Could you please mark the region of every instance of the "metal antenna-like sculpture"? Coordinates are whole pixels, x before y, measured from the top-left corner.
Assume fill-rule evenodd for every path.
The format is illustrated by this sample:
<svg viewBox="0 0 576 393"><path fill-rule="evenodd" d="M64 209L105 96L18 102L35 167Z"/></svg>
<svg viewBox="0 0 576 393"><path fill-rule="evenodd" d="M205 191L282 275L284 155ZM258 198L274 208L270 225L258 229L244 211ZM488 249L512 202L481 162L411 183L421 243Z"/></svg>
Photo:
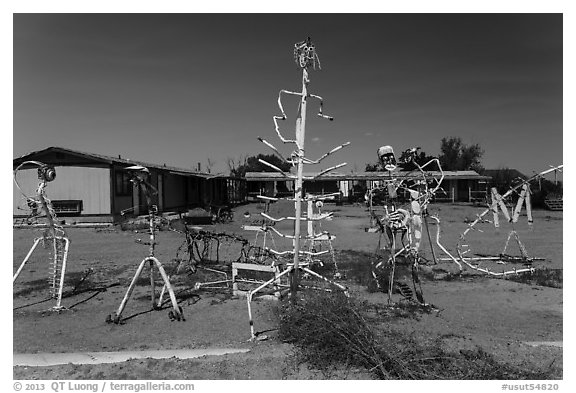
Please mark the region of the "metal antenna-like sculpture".
<svg viewBox="0 0 576 393"><path fill-rule="evenodd" d="M556 173L562 169L564 165L558 165L522 181L500 196L494 187L491 191L491 203L482 213L478 214L476 219L468 225L466 229L460 236L456 248L457 256L453 255L440 244L440 230L438 225L436 241L444 253L448 255L447 259L452 261L458 265L461 273L463 269L463 264L474 270L493 276L503 276L526 272L533 272L534 268L530 266L524 268L495 271L480 264L484 261L491 261L501 264L518 262L529 265L534 261L543 259L529 257L524 245L520 240L514 225L518 220L523 205L526 204L526 211L529 225L532 225L531 203L530 196L530 183L537 180L541 180L544 176L552 172ZM473 231L482 231L475 226L483 222L493 223L494 227L499 228L499 210L501 210L506 220L512 224L512 229L509 233L503 250L498 256L470 256L471 249L467 239L468 234ZM512 236L520 249L521 256L516 257L506 253L509 244ZM515 207L510 214L505 203L513 194L518 194L518 199ZM493 212L493 222L484 217ZM432 218L439 224L439 220L436 216Z"/></svg>
<svg viewBox="0 0 576 393"><path fill-rule="evenodd" d="M51 297L56 299L56 305L51 309L55 311L61 311L63 308L61 304L66 266L68 251L70 242L62 226L58 224L56 214L51 202L46 195L45 190L47 183L55 180L56 176L55 168L41 162L35 161L25 161L14 170L14 181L17 187L26 199L28 205L36 211L39 206L46 214L47 228L44 232L42 237L36 238L31 248L12 279L14 283L27 262L40 242L41 240L46 248L52 246L52 251L49 282L51 291L50 293ZM28 165L32 165L38 167L38 176L39 182L35 198L30 197L25 194L20 187L17 181L17 174L20 169Z"/></svg>
<svg viewBox="0 0 576 393"><path fill-rule="evenodd" d="M121 322L121 315L130 297L146 263L149 263L150 269L151 298L152 308L156 310L160 309L162 304L163 292L156 303L154 267L157 268L164 282L164 288L167 289L174 309L168 313L171 320L185 320L181 309L178 304L168 276L159 260L155 256L155 248L156 242L155 238L156 228L156 216L158 212L157 206L152 203L152 197L157 191L153 185L148 182L149 170L141 166L136 165L125 168L131 176L131 181L136 184L142 189L147 201L150 239L149 244L149 255L142 260L116 313L107 317L106 322L118 324Z"/></svg>
<svg viewBox="0 0 576 393"><path fill-rule="evenodd" d="M302 202L319 199L314 196L302 197L303 185L303 180L311 180L347 164L345 162L328 168L311 177L304 176L303 169L305 164L317 164L326 158L349 144L348 142L336 147L316 160L312 160L305 157L305 131L308 99L313 98L319 101L319 109L318 116L333 121L333 117L323 114L323 100L320 96L309 93L308 86L310 81L308 72L310 68L315 69L320 63L315 47L309 38L294 45L294 56L296 64L302 69L302 89L300 93L281 89L278 98L278 104L281 112L281 116L273 116L276 134L283 143L296 145L289 159L285 158L274 145L260 137L258 139L272 150L281 159L296 168L296 175L286 173L276 166L264 160L258 160L263 164L278 172L287 179L295 179L294 197L287 200L294 200L295 208L295 217L274 218L264 212L260 214L273 222L280 222L286 220L294 220L294 235L286 235L273 229L275 233L282 237L292 239L293 245L293 250L280 252L276 250L269 251L280 256L293 255L293 262L286 264L286 269L277 276L248 293L247 299L252 338L255 338L254 329L251 312L251 304L252 296L260 290L276 281L281 277L290 273L290 289L292 300L295 301L299 285L299 274L300 270L329 282L345 291L345 287L326 278L309 269L309 264L300 260L301 256L312 256L324 254L329 251L317 253L301 250L301 230L300 225L302 221L323 220L332 214L323 214L313 217L302 217ZM281 134L278 121L283 121L287 118L281 102L283 93L300 97L299 112L296 122L295 139L287 139ZM277 198L267 198L271 200L280 200Z"/></svg>

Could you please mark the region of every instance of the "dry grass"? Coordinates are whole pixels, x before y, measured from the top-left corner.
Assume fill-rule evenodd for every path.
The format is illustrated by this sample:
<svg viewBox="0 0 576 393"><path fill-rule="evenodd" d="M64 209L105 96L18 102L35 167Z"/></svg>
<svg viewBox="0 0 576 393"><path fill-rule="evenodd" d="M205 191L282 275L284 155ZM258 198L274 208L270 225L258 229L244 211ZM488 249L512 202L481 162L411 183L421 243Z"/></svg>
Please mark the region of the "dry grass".
<svg viewBox="0 0 576 393"><path fill-rule="evenodd" d="M533 273L529 272L522 273L515 275L508 276L507 279L517 282L527 284L540 286L544 286L556 288L563 288L563 269L553 269L544 268L540 269L536 269Z"/></svg>
<svg viewBox="0 0 576 393"><path fill-rule="evenodd" d="M407 333L392 330L388 323L399 316L393 313L377 313L380 317L375 320L374 313L370 313L371 306L346 297L341 292L302 292L299 301L295 304L287 301L280 306L280 340L296 345L301 360L320 370L329 370L339 366L363 367L373 373L379 379L480 379L484 380L503 379L551 379L555 369L537 370L525 367L521 368L496 361L491 355L480 349L449 352L442 347L440 338L427 342L419 341ZM379 322L379 329L374 328Z"/></svg>

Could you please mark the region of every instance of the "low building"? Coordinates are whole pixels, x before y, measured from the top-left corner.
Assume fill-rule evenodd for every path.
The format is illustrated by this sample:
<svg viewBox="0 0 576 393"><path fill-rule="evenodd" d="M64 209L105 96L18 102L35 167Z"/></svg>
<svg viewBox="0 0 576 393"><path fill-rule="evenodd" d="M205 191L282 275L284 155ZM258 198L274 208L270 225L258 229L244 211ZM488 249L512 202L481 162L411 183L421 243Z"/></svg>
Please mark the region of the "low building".
<svg viewBox="0 0 576 393"><path fill-rule="evenodd" d="M303 193L326 194L340 192L343 198L353 201L363 197L366 190L379 186L388 178L394 178L408 182L413 182L421 179L421 173L417 171L397 171L390 172L378 172L328 173L311 180L304 180L303 185ZM479 175L476 171L444 171L444 179L441 186L445 193L438 193L435 200L455 202L459 201L472 202L485 197L488 183L491 177ZM273 196L284 196L293 192L294 186L294 180L286 177L276 172L247 172L245 176L247 183L247 196L252 199L258 195ZM427 178L440 178L440 171L426 171ZM315 174L303 174L307 177L313 177Z"/></svg>
<svg viewBox="0 0 576 393"><path fill-rule="evenodd" d="M134 165L146 166L150 172L150 182L159 191L153 198L152 203L157 205L161 212L178 212L209 205L227 205L243 202L245 198L245 180L163 165L154 164L118 157L111 157L93 153L87 153L60 147L50 147L43 150L35 151L13 160L13 170L26 161L37 161L54 166L56 170L56 179L48 184L46 193L59 216L75 216L81 221L115 222L123 211L137 215L147 213L146 199L141 191L129 179L126 167ZM33 166L24 166L17 173L17 181L25 194L34 197L38 184L37 168ZM13 200L13 216L18 217L26 217L29 212L21 192L14 185Z"/></svg>

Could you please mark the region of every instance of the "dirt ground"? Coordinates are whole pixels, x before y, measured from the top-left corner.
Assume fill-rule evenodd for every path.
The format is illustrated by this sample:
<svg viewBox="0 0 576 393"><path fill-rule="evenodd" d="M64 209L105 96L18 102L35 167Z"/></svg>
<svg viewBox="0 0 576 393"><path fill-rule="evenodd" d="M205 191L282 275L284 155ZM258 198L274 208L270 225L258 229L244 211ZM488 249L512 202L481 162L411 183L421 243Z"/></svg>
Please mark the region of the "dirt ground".
<svg viewBox="0 0 576 393"><path fill-rule="evenodd" d="M151 311L148 272L143 274L123 314L125 324L106 324L106 318L118 308L138 265L148 253L148 247L134 240L148 241L146 229L122 231L118 226L107 229L69 228L67 232L71 242L65 292L70 293L89 268L94 269L71 297L64 297L63 304L68 310L58 313L45 311L54 305L54 300L48 300L48 274L47 251L39 247L14 285L13 310L13 353L101 351L222 347L251 348L249 353L188 360L133 360L117 365L68 365L48 367L13 367L14 379L361 379L368 379L372 376L364 370L334 370L329 374L313 370L295 361L294 349L276 338L278 323L275 311L278 302L260 299L253 303L255 328L269 337L267 341L247 341L250 337L246 299L231 296L230 291L193 291L193 284L202 276L182 274L173 279L186 320L178 322L168 319L169 303L160 311ZM393 326L423 339L441 338L448 349L456 351L480 347L500 360L546 368L552 364L560 370L556 378L562 378L562 348L526 343L535 342L562 341L563 302L562 289L487 277L467 270L462 277L452 280L437 279L442 273L459 271L454 263L441 260L422 281L425 300L436 307L437 311L395 321ZM335 235L334 248L340 253L356 256L355 264L370 264L369 257L376 249L378 234L364 232L369 225L369 216L364 206L336 206L328 203L323 210L335 212L332 220L323 222L322 229ZM530 256L546 258L533 264L536 268L562 269L562 212L535 211L533 229L526 224L526 217L521 217L516 229ZM430 212L441 218L441 242L453 253L459 235L483 208L466 205L431 205ZM474 231L468 238L470 246L476 253L497 254L503 250L510 227L503 222L498 234L489 224L482 224L483 232ZM243 231L240 226L258 221L262 205L251 204L236 208L234 223L204 226L206 230L238 234L253 242L255 233ZM171 275L176 265L174 260L184 235L172 231L160 231L157 237L156 255ZM14 229L13 272L17 269L36 237L41 236L41 229ZM352 295L380 305L386 303L386 294L369 292L350 276L344 283L350 287ZM221 244L221 260L237 259L238 245ZM276 204L270 207L270 214L276 216L289 213L292 206ZM422 254L425 259L432 260L430 246L425 233ZM277 249L288 249L289 241L275 237ZM512 241L506 251L511 254L520 252ZM290 231L290 225L281 222L275 228ZM431 223L430 230L434 241L437 227ZM436 247L437 257L445 257Z"/></svg>

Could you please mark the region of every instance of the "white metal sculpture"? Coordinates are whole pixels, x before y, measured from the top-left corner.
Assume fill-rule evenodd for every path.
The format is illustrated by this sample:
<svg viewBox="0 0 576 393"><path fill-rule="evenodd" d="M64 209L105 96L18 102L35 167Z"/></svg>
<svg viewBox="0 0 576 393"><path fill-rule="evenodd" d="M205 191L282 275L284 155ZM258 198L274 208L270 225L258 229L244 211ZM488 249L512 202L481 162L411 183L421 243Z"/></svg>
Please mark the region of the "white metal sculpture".
<svg viewBox="0 0 576 393"><path fill-rule="evenodd" d="M535 271L532 266L518 269L505 267L509 263L520 263L528 265L537 260L542 260L543 258L530 257L524 245L520 240L514 224L517 223L523 206L525 205L528 223L531 227L533 221L531 208L530 183L541 179L549 173L561 171L564 165L558 165L550 168L520 182L501 195L492 187L491 192L491 200L486 209L477 215L476 219L470 223L460 236L456 248L456 256L449 252L440 242L440 221L438 217L432 217L438 224L436 243L448 257L447 259L457 264L460 272L463 272L463 265L480 272L493 276L503 277L508 275ZM469 234L474 231L483 232L477 226L481 223L491 223L496 228L500 227L499 213L501 212L512 228L508 234L503 250L499 255L490 256L474 255L469 243L470 238ZM511 240L515 241L520 251L520 256L514 256L507 253ZM497 271L481 264L486 261L491 261L504 266L502 270ZM506 202L514 195L518 195L518 199L514 208L509 212ZM493 221L484 218L492 212Z"/></svg>
<svg viewBox="0 0 576 393"><path fill-rule="evenodd" d="M336 239L336 236L328 232L322 230L322 220L314 221L307 221L307 234L305 246L312 254L327 248L329 252L332 264L334 265L334 279L345 279L344 275L339 270L332 242ZM333 200L337 194L317 195L315 202L311 199L308 200L307 217L318 217L322 216L322 209L324 205L323 200ZM313 262L312 257L308 255L309 263ZM321 265L324 265L320 259L316 261ZM314 212L314 206L317 210L317 213ZM327 221L332 217L326 217Z"/></svg>
<svg viewBox="0 0 576 393"><path fill-rule="evenodd" d="M165 271L163 266L159 260L155 257L156 235L156 222L158 210L156 205L152 204L152 194L157 192L153 185L148 182L149 170L141 166L136 165L125 168L131 176L131 181L135 183L143 192L146 197L148 209L149 233L150 237L149 244L149 255L142 260L116 313L108 316L105 322L119 324L121 321L121 316L141 274L147 262L150 268L151 301L153 310L159 310L161 307L165 290L169 293L173 308L169 313L170 320L185 321L182 310L178 304L168 276ZM155 288L154 266L157 268L165 284L157 302Z"/></svg>
<svg viewBox="0 0 576 393"><path fill-rule="evenodd" d="M396 167L396 160L391 146L384 146L378 149L379 161L388 172L387 176L383 178L384 186L378 189L387 192L388 200L384 207L385 211L382 216L376 215L372 207L372 200L374 189L370 190L367 196L370 208L371 220L377 226L367 231L380 233L377 249L377 256L383 249L385 257L372 266L372 274L379 288L381 289L381 281L386 271L388 271L388 302L392 303L392 295L395 288L405 297L411 299L413 294L411 289L404 284L395 281L395 274L397 259L401 256L410 263L414 290L418 301L422 304L425 304L418 274L420 259L419 251L421 244L423 228L423 223L427 226L427 208L433 197L440 188L444 175L438 159L433 159L420 166L415 158L419 148L408 149L406 152L407 162L412 162L421 174L421 179L409 187L404 184L406 180L400 180L392 176L392 172ZM398 190L406 190L410 196L410 204L405 207L399 207L397 202ZM436 165L440 173L440 178L431 178L424 170L432 164ZM431 182L437 183L433 188L429 187ZM397 249L397 242L401 243L401 248Z"/></svg>
<svg viewBox="0 0 576 393"><path fill-rule="evenodd" d="M38 207L45 212L47 228L44 232L42 237L36 238L31 248L16 272L13 277L13 283L15 283L22 270L41 240L45 248L51 248L51 261L49 275L50 294L52 298L56 299L56 305L51 309L55 311L61 311L63 308L61 304L62 298L68 251L70 242L62 226L58 223L56 213L50 200L46 195L45 190L48 182L55 180L56 176L55 168L44 163L36 161L25 161L18 166L14 171L14 181L17 187L25 198L28 205L37 211ZM17 180L17 172L25 166L34 166L38 167L38 176L39 182L35 198L30 197L25 194L20 187Z"/></svg>
<svg viewBox="0 0 576 393"><path fill-rule="evenodd" d="M333 166L321 171L314 176L308 177L303 175L304 164L317 164L326 158L349 144L348 142L336 147L316 160L312 160L305 157L305 130L308 99L313 98L319 101L319 109L318 116L330 120L334 118L323 114L323 99L319 96L308 92L309 80L308 68L316 69L316 65L320 66L319 60L315 47L309 38L294 45L294 60L302 70L302 91L296 92L281 89L278 98L278 104L282 115L273 117L276 134L283 143L295 145L295 149L291 154L290 158L286 159L273 144L259 137L258 139L272 150L281 159L296 168L296 175L284 172L276 166L264 160L259 159L261 163L280 173L286 178L295 180L294 197L287 199L295 202L295 215L291 217L285 217L275 218L265 213L260 214L272 222L281 222L285 220L294 221L294 235L288 235L284 234L272 227L273 232L284 238L292 239L293 249L286 251L268 250L279 257L292 256L292 263L286 263L283 272L247 293L247 301L252 339L256 338L252 316L251 302L254 295L267 286L276 282L285 275L290 274L290 290L293 301L295 300L299 285L299 272L301 271L330 283L341 290L346 291L346 287L322 276L310 269L309 261L300 259L325 254L328 250L317 253L310 251L302 250L301 239L312 240L308 236L302 237L300 225L302 221L308 222L322 220L333 214L322 214L315 216L302 217L302 202L314 202L320 198L313 196L302 197L303 187L303 180L311 180L345 165L344 163ZM283 121L287 119L282 103L282 98L284 94L300 97L299 112L296 122L295 139L287 139L281 134L278 121ZM279 198L269 198L269 200L279 200Z"/></svg>
<svg viewBox="0 0 576 393"><path fill-rule="evenodd" d="M255 232L255 237L248 254L243 262L255 262L259 264L265 263L269 258L271 254L267 250L267 244L272 244L273 249L277 248L273 233L277 232L273 226L275 224L270 220L265 219L258 225L243 225L241 228L246 231ZM257 198L264 199L266 200L265 212L269 211L270 200L267 200L262 196L257 196Z"/></svg>

